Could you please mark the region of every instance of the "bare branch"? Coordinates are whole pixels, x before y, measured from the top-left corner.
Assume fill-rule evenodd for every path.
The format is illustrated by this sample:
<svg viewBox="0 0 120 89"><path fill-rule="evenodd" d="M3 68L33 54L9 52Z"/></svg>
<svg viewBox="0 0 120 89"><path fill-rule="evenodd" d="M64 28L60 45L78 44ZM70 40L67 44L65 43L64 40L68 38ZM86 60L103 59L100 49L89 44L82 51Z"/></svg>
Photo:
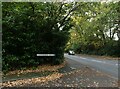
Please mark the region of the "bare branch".
<svg viewBox="0 0 120 89"><path fill-rule="evenodd" d="M60 24L59 29L64 23L64 22L69 15L81 5L79 3L78 5L74 5L74 7L68 11L67 15L66 16L62 18L60 22L61 22L61 26Z"/></svg>
<svg viewBox="0 0 120 89"><path fill-rule="evenodd" d="M61 3L61 4L58 11L59 11L59 15L61 12L62 8L64 4L65 3Z"/></svg>
<svg viewBox="0 0 120 89"><path fill-rule="evenodd" d="M33 3L31 2L29 2L30 5L32 9L33 15L34 13L35 7Z"/></svg>

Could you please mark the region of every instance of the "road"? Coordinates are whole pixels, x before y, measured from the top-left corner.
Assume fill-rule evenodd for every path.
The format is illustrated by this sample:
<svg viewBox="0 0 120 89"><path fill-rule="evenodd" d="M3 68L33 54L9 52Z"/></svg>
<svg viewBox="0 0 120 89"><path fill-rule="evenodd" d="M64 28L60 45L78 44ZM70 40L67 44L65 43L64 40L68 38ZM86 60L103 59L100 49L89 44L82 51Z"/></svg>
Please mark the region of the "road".
<svg viewBox="0 0 120 89"><path fill-rule="evenodd" d="M118 80L118 60L108 60L106 59L102 60L104 59L100 59L89 57L83 57L76 55L71 55L65 54L63 55L67 58L78 62L89 67L98 71L100 71L109 75L114 78Z"/></svg>

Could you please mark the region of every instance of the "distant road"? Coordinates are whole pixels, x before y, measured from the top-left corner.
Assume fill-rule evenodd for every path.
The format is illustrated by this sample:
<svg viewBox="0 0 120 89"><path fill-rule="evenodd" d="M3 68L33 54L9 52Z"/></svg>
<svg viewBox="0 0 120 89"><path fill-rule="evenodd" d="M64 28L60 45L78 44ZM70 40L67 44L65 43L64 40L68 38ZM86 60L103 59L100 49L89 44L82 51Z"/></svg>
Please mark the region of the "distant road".
<svg viewBox="0 0 120 89"><path fill-rule="evenodd" d="M72 60L76 61L87 66L91 68L95 68L94 69L105 73L116 79L118 79L118 60L114 60L100 59L89 57L83 57L75 55L72 55L64 54L65 57Z"/></svg>

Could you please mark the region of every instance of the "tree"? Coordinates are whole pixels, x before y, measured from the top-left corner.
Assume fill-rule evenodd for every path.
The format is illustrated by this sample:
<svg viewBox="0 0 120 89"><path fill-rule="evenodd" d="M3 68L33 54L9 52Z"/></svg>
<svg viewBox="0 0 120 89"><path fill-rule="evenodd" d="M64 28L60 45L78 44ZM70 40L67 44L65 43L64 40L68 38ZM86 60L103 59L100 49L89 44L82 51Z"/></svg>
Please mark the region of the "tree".
<svg viewBox="0 0 120 89"><path fill-rule="evenodd" d="M72 35L71 40L70 39L69 43L72 42L74 43L68 45L72 47L74 46L72 45L76 45L75 50L77 51L75 52L82 53L96 54L105 55L114 55L119 56L120 54L120 53L116 51L112 52L111 49L116 50L120 49L119 48L118 43L120 42L114 39L117 37L115 35L119 33L119 19L118 14L119 14L118 10L119 6L119 2L112 2L106 3L96 2L92 2L90 3L80 3L81 5L81 7L77 9L77 12L76 12L73 17L72 15L73 23L75 23L74 27L71 30L71 34L74 34L75 30L74 32L75 29L78 34L73 40L73 36ZM116 49L117 47L119 49ZM77 46L76 44L77 41ZM114 47L115 49L113 49Z"/></svg>
<svg viewBox="0 0 120 89"><path fill-rule="evenodd" d="M13 70L17 68L27 67L31 66L35 66L44 63L61 64L59 63L63 62L64 56L64 49L67 42L69 38L69 30L72 26L71 19L72 12L80 5L76 3L52 3L54 2L46 3L42 2L38 3L30 2L24 2L18 3L12 2L6 3L4 2L2 7L3 9L3 24L2 22L3 28L3 43L2 41L3 47L3 70ZM52 53L56 55L56 56L52 58L50 57L41 57L39 58L35 56L39 53L40 54L44 53L43 54L49 53L50 54Z"/></svg>

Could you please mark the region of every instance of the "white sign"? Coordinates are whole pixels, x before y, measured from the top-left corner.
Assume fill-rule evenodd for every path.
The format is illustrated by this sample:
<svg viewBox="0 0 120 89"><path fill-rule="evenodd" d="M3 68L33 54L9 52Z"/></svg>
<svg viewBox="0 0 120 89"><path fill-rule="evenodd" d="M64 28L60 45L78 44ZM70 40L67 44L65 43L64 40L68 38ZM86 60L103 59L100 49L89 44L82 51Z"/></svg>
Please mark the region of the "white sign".
<svg viewBox="0 0 120 89"><path fill-rule="evenodd" d="M37 56L55 56L55 54L37 54Z"/></svg>

